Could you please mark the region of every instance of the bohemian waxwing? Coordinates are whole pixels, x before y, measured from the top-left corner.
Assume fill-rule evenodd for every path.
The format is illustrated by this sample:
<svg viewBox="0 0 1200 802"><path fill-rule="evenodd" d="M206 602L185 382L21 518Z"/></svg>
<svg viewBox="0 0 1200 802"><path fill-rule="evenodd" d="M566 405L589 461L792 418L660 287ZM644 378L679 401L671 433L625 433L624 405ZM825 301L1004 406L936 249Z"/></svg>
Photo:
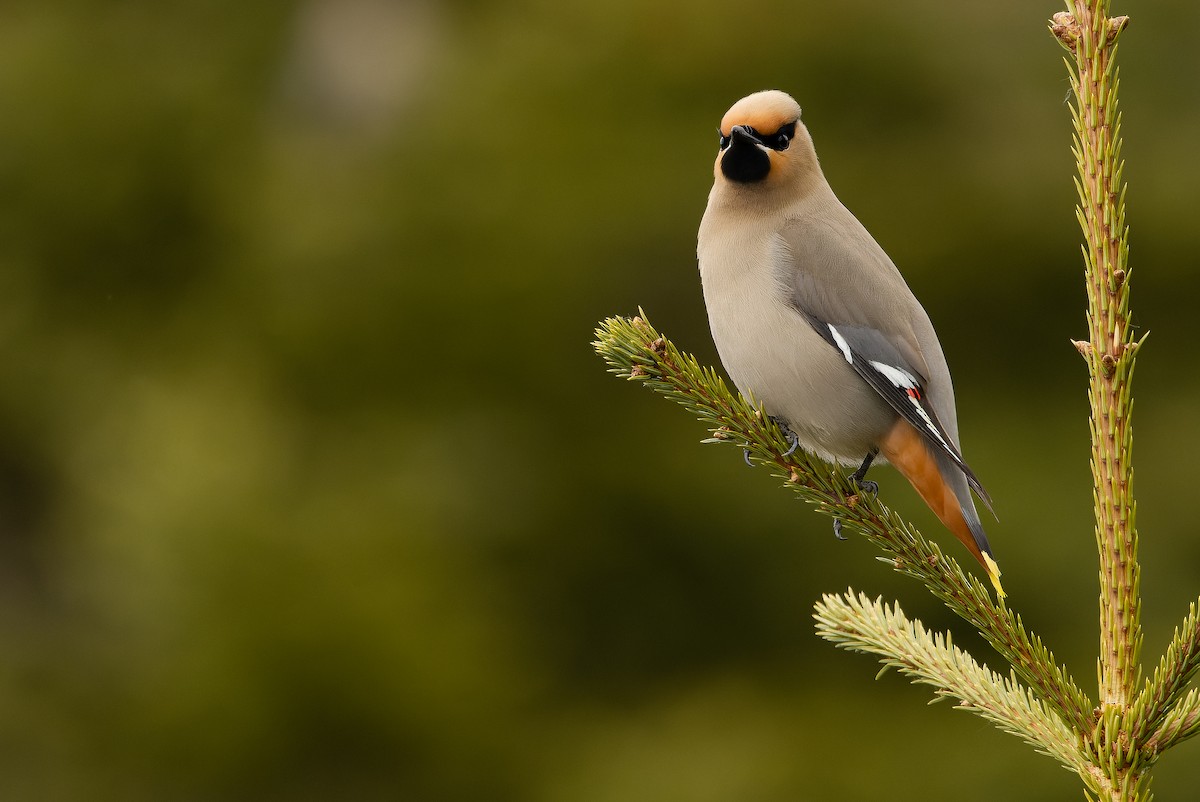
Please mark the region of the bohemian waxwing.
<svg viewBox="0 0 1200 802"><path fill-rule="evenodd" d="M723 364L737 387L786 427L793 442L824 459L858 467L852 479L862 487L875 487L863 478L872 460L881 455L905 476L937 516L983 565L1001 596L999 572L971 496L972 488L991 509L990 499L961 456L951 375L933 326L892 261L862 225L836 197L823 174L796 101L781 91L762 91L739 100L722 118L714 184L698 234L699 268L712 334Z"/></svg>

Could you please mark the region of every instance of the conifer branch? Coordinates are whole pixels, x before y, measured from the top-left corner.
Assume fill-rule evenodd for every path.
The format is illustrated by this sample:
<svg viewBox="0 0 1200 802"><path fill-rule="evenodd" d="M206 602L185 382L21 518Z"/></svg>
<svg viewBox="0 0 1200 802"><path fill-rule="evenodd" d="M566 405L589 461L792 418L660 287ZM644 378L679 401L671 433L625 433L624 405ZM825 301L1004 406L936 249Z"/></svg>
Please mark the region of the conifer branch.
<svg viewBox="0 0 1200 802"><path fill-rule="evenodd" d="M786 457L787 444L776 425L759 409L731 391L714 369L701 367L693 356L682 353L652 327L643 314L634 318L609 318L596 331L595 349L609 365L609 371L627 379L637 380L687 408L708 426L713 435L704 442L727 442L746 449L755 460L771 467L774 475L822 512L841 520L845 529L857 531L882 550L896 571L922 581L934 596L978 630L1022 679L1076 732L1090 732L1092 703L1036 636L1027 631L1020 618L1002 603L994 603L988 589L974 576L963 571L960 564L877 500L860 494L845 475L832 466L799 450Z"/></svg>
<svg viewBox="0 0 1200 802"><path fill-rule="evenodd" d="M1068 1L1068 12L1056 13L1050 28L1072 57L1066 60L1073 86L1073 150L1077 163L1078 219L1086 241L1083 247L1088 304L1089 341L1081 348L1090 372L1089 397L1097 545L1100 552L1100 696L1102 705L1123 709L1129 705L1140 675L1141 641L1138 545L1133 495L1131 397L1130 388L1139 343L1132 340L1129 310L1128 228L1125 222L1123 169L1118 102L1119 76L1115 60L1117 38L1128 22L1128 17L1109 18L1109 0L1090 0L1078 3Z"/></svg>
<svg viewBox="0 0 1200 802"><path fill-rule="evenodd" d="M1164 751L1200 733L1200 697L1194 689L1187 693L1179 703L1165 715L1159 728L1145 743L1143 751L1150 759L1155 758Z"/></svg>
<svg viewBox="0 0 1200 802"><path fill-rule="evenodd" d="M919 621L909 621L897 603L890 607L851 590L843 595L825 595L815 608L819 634L841 648L878 655L885 666L894 667L917 682L933 686L939 696L959 699L957 708L973 712L993 722L1001 729L1017 736L1081 775L1088 770L1079 751L1077 737L1058 715L1051 711L1013 676L1004 678L975 661L973 657L952 644L950 634L930 633Z"/></svg>
<svg viewBox="0 0 1200 802"><path fill-rule="evenodd" d="M1098 663L1100 707L1095 729L1083 745L1093 769L1090 778L1099 799L1114 802L1149 800L1149 770L1158 752L1145 750L1145 731L1163 718L1162 702L1178 696L1177 680L1186 675L1168 655L1163 668L1138 699L1133 698L1141 676L1140 572L1132 470L1131 384L1139 341L1133 340L1129 314L1128 228L1125 221L1123 169L1118 101L1119 76L1115 61L1117 39L1128 23L1128 17L1109 18L1110 0L1067 1L1068 11L1055 14L1050 28L1070 55L1066 60L1073 87L1073 151L1077 165L1078 218L1084 237L1083 253L1088 304L1088 342L1075 343L1088 363L1091 447L1097 546L1100 557L1100 655Z"/></svg>
<svg viewBox="0 0 1200 802"><path fill-rule="evenodd" d="M1134 742L1141 742L1163 727L1166 719L1171 716L1178 716L1180 708L1187 708L1187 703L1180 703L1188 689L1189 685L1200 671L1200 613L1195 602L1190 607L1189 612L1182 625L1175 630L1173 638L1159 664L1132 706L1133 711L1129 728Z"/></svg>

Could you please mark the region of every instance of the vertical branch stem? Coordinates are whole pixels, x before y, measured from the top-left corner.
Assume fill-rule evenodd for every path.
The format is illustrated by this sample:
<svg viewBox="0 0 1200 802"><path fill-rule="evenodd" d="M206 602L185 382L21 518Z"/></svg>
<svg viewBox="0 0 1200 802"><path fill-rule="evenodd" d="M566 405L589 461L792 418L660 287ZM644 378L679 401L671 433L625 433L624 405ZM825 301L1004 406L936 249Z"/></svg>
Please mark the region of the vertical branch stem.
<svg viewBox="0 0 1200 802"><path fill-rule="evenodd" d="M1055 15L1053 29L1074 56L1075 128L1074 148L1078 164L1079 220L1085 238L1084 253L1088 302L1089 342L1077 344L1089 364L1093 472L1101 584L1100 607L1101 617L1100 696L1102 705L1125 708L1130 700L1137 677L1141 638L1138 588L1139 576L1130 455L1132 443L1130 386L1136 345L1131 339L1128 316L1129 282L1120 155L1120 120L1117 108L1117 72L1114 67L1115 41L1127 18L1109 19L1105 0L1090 0L1086 3L1070 4L1071 12Z"/></svg>
<svg viewBox="0 0 1200 802"><path fill-rule="evenodd" d="M1101 718L1094 734L1094 756L1105 778L1100 784L1106 799L1138 799L1149 776L1128 760L1122 727L1140 676L1140 579L1131 458L1132 438L1130 389L1137 343L1132 340L1128 314L1129 284L1119 113L1117 107L1118 74L1114 64L1116 39L1128 21L1125 17L1109 18L1109 0L1067 0L1068 12L1056 14L1050 27L1074 58L1068 60L1074 87L1074 150L1078 165L1079 221L1085 238L1084 253L1088 306L1089 342L1076 343L1090 366L1089 398L1097 546L1100 554L1100 642L1099 675Z"/></svg>
<svg viewBox="0 0 1200 802"><path fill-rule="evenodd" d="M1092 431L1092 467L1096 499L1097 541L1100 553L1101 615L1100 703L1122 708L1127 707L1137 681L1140 645L1139 576L1131 454L1132 440L1130 387L1135 351L1128 319L1129 283L1120 155L1120 121L1117 105L1118 76L1114 66L1115 39L1125 21L1108 19L1107 2L1093 0L1088 7L1077 6L1076 19L1080 34L1076 54L1077 140L1081 193L1081 225L1084 231L1087 268L1091 421Z"/></svg>

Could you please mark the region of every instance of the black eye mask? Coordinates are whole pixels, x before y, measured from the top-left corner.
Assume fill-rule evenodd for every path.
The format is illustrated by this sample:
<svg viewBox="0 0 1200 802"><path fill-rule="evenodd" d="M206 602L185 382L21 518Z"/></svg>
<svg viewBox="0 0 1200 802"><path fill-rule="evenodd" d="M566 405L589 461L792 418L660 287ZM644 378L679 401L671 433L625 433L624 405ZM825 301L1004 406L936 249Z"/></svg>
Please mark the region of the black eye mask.
<svg viewBox="0 0 1200 802"><path fill-rule="evenodd" d="M759 142L767 147L777 151L786 150L795 135L796 123L792 122L782 126L775 132L767 136L763 136L753 127L745 127ZM722 134L720 138L720 149L724 151L731 143L731 136Z"/></svg>

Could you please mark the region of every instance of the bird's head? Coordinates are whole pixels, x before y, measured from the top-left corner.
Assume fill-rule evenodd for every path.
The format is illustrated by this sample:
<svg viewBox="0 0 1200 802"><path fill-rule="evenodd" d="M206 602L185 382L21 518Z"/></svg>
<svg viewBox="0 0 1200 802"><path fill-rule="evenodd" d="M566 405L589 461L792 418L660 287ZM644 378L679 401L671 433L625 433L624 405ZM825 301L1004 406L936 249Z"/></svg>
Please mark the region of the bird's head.
<svg viewBox="0 0 1200 802"><path fill-rule="evenodd" d="M716 160L715 173L718 182L724 180L740 185L782 186L800 180L818 167L811 139L800 119L801 109L792 97L782 91L768 90L749 95L735 103L723 117L720 127L720 151Z"/></svg>

